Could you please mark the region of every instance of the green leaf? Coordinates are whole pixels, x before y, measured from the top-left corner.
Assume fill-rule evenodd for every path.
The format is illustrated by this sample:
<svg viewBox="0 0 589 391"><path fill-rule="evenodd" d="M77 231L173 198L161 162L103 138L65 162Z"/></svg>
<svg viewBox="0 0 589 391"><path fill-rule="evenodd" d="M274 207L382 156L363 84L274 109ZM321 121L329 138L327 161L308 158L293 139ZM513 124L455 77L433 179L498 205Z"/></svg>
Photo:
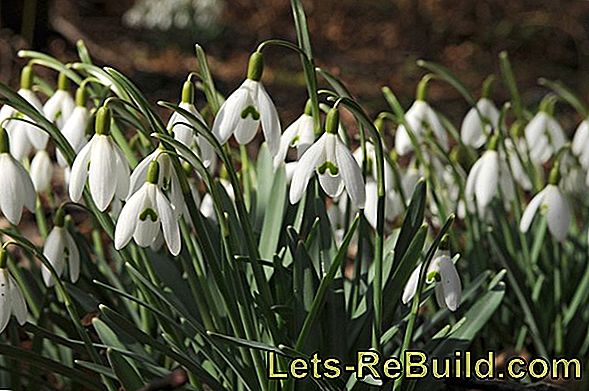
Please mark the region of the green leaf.
<svg viewBox="0 0 589 391"><path fill-rule="evenodd" d="M135 391L143 387L145 384L137 370L128 359L116 351L109 348L107 351L108 360L116 375L118 380L126 391Z"/></svg>

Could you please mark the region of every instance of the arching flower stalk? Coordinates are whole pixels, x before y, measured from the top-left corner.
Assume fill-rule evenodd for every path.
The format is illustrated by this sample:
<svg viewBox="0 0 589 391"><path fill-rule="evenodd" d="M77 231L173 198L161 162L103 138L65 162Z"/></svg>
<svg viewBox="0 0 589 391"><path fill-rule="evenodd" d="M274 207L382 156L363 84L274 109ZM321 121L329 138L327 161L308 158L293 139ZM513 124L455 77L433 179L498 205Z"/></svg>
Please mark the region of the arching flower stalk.
<svg viewBox="0 0 589 391"><path fill-rule="evenodd" d="M405 114L405 119L416 137L419 143L429 134L433 135L444 150L448 150L449 146L447 136L444 128L436 113L426 101L427 84L431 79L431 75L426 75L420 82L417 87L416 100ZM414 148L405 125L401 124L397 128L395 136L395 149L399 156L407 155Z"/></svg>
<svg viewBox="0 0 589 391"><path fill-rule="evenodd" d="M65 226L65 214L62 208L58 208L54 220L54 226L50 232L45 242L43 249L43 254L53 267L58 276L62 276L66 264L68 265L71 283L75 283L78 280L80 271L80 256L78 248L75 241ZM47 287L53 286L55 282L53 276L47 267L43 264L42 269L42 274L44 282Z"/></svg>
<svg viewBox="0 0 589 391"><path fill-rule="evenodd" d="M113 140L110 131L111 113L108 107L104 106L97 110L96 119L95 134L90 141L80 152L77 156L72 167L69 184L69 196L75 203L81 199L86 181L88 179L91 196L100 211L105 211L115 196L123 200L127 195L129 187L129 165L120 148Z"/></svg>
<svg viewBox="0 0 589 391"><path fill-rule="evenodd" d="M127 201L120 212L115 231L115 246L117 250L126 246L132 238L139 246L144 247L152 246L162 233L171 255L178 255L181 248L180 234L178 220L173 211L172 206L158 185L159 171L159 163L155 160L150 162L145 183Z"/></svg>
<svg viewBox="0 0 589 391"><path fill-rule="evenodd" d="M32 212L35 210L35 191L34 186L29 175L21 163L11 156L10 152L9 137L7 132L4 128L0 127L0 173L0 210L9 222L16 225L20 223L23 206Z"/></svg>
<svg viewBox="0 0 589 391"><path fill-rule="evenodd" d="M326 194L332 197L338 197L345 188L352 202L353 207L360 209L364 208L366 199L365 186L360 167L345 144L340 139L337 133L339 121L339 114L336 108L332 108L329 112L326 119L326 131L305 153L297 164L291 183L289 198L292 204L299 202L306 190L313 173L317 172L320 184Z"/></svg>
<svg viewBox="0 0 589 391"><path fill-rule="evenodd" d="M58 88L50 98L46 102L43 107L43 113L47 119L55 123L58 128L62 129L64 125L71 115L76 105L75 104L74 100L68 90L69 86L69 81L63 72L59 74L58 81Z"/></svg>
<svg viewBox="0 0 589 391"><path fill-rule="evenodd" d="M233 133L239 144L247 144L254 138L260 123L271 155L275 157L279 150L281 130L279 118L274 104L260 81L263 73L263 60L262 53L256 52L250 56L247 78L237 90L232 93L222 105L214 121L213 132L221 144L226 143Z"/></svg>
<svg viewBox="0 0 589 391"><path fill-rule="evenodd" d="M10 319L11 315L14 315L21 326L25 324L28 313L26 302L20 288L8 269L7 264L8 255L4 247L0 247L0 333L4 331Z"/></svg>

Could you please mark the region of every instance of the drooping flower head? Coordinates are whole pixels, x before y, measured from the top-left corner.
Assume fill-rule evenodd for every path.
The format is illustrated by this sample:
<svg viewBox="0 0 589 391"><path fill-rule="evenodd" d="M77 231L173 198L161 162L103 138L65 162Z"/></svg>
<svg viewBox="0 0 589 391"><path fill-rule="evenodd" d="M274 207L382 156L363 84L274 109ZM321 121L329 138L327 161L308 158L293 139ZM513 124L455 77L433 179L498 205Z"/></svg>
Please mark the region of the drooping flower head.
<svg viewBox="0 0 589 391"><path fill-rule="evenodd" d="M453 312L457 310L462 300L462 286L460 278L449 251L448 244L448 238L446 235L442 240L439 247L430 264L427 271L426 282L429 284L436 282L435 291L436 300L440 308L447 308ZM416 294L419 283L419 279L423 265L419 264L411 275L403 291L402 302L405 304L409 303Z"/></svg>
<svg viewBox="0 0 589 391"><path fill-rule="evenodd" d="M36 192L39 193L45 192L50 190L53 173L53 163L49 155L46 150L39 150L35 155L30 166L30 177L33 183Z"/></svg>
<svg viewBox="0 0 589 391"><path fill-rule="evenodd" d="M167 128L172 131L176 140L189 147L197 147L196 155L200 156L205 166L211 166L215 161L215 151L208 141L204 138L195 134L193 130L187 125L189 122L180 112L174 112L168 121ZM194 84L190 78L184 82L182 93L182 98L179 107L191 113L204 123L206 122L194 104Z"/></svg>
<svg viewBox="0 0 589 391"><path fill-rule="evenodd" d="M170 253L176 256L180 251L181 245L178 219L175 215L169 200L165 196L158 185L159 171L159 164L156 159L150 162L146 180L142 187L129 198L123 207L118 219L115 231L115 248L120 249L126 246L132 237L140 247L147 247L153 245L162 233Z"/></svg>
<svg viewBox="0 0 589 391"><path fill-rule="evenodd" d="M524 129L525 138L529 148L530 158L535 164L544 164L561 149L566 142L566 138L563 129L553 116L555 101L555 96L549 95L542 100L538 112Z"/></svg>
<svg viewBox="0 0 589 391"><path fill-rule="evenodd" d="M535 196L533 197L523 213L520 223L520 231L524 233L528 231L534 218L538 211L545 215L549 231L557 241L562 242L566 239L572 218L569 204L567 199L560 189L558 185L560 181L560 172L558 160L553 167L550 174L548 185Z"/></svg>
<svg viewBox="0 0 589 391"><path fill-rule="evenodd" d="M469 145L475 148L479 148L483 146L492 132L493 128L497 127L500 114L494 103L490 98L492 84L494 80L493 75L484 80L481 97L476 103L476 107L472 107L465 116L461 126L460 136L465 145Z"/></svg>
<svg viewBox="0 0 589 391"><path fill-rule="evenodd" d="M65 226L65 215L63 209L59 208L56 213L54 220L54 226L50 232L45 242L43 249L43 254L51 264L58 276L62 275L66 264L68 265L71 283L75 283L79 277L80 267L80 256L78 248L75 241ZM47 267L43 265L42 270L42 274L44 282L47 287L53 286L55 282L53 276Z"/></svg>
<svg viewBox="0 0 589 391"><path fill-rule="evenodd" d="M4 331L10 319L11 315L15 316L19 324L22 325L26 322L27 314L28 314L26 302L20 288L8 269L7 264L7 259L8 255L5 249L1 246L0 251L0 333Z"/></svg>
<svg viewBox="0 0 589 391"><path fill-rule="evenodd" d="M315 171L318 175L320 184L326 194L333 198L339 196L345 188L352 202L352 206L360 209L364 208L366 197L365 186L361 170L349 149L340 139L337 133L339 122L339 115L337 108L333 108L327 113L326 124L326 132L306 151L297 164L291 183L289 198L292 204L299 202L306 190L308 183Z"/></svg>
<svg viewBox="0 0 589 391"><path fill-rule="evenodd" d="M10 151L13 157L19 161L21 161L30 154L33 147L39 150L45 148L49 139L49 135L38 127L29 122L35 122L31 119L7 104L5 104L0 111L0 121L3 121L3 125L10 136L11 142ZM32 90L33 82L33 72L31 64L23 68L21 75L21 86L17 93L25 100L36 110L41 114L43 111L42 105L40 101ZM18 119L8 119L12 117L22 118L27 121L22 121Z"/></svg>
<svg viewBox="0 0 589 391"><path fill-rule="evenodd" d="M129 184L129 165L120 148L115 142L110 134L111 115L110 110L106 105L98 109L96 116L96 133L87 145L83 147L75 160L70 174L69 191L70 198L76 203L81 199L87 178L91 196L100 211L105 211L115 196L123 200L127 195Z"/></svg>
<svg viewBox="0 0 589 391"><path fill-rule="evenodd" d="M46 118L56 124L59 129L62 129L64 125L71 115L75 107L75 102L68 90L69 86L69 81L63 72L59 74L58 81L58 88L54 93L47 101L43 107L43 112Z"/></svg>
<svg viewBox="0 0 589 391"><path fill-rule="evenodd" d="M427 74L420 82L417 88L416 100L405 114L405 119L418 142L420 142L429 134L433 135L444 150L448 150L449 146L447 136L443 126L438 116L425 99L426 98L427 84L432 77ZM414 149L413 145L406 126L402 124L397 127L395 138L395 150L401 156L406 155Z"/></svg>
<svg viewBox="0 0 589 391"><path fill-rule="evenodd" d="M87 143L86 130L88 126L90 118L90 114L88 109L86 106L86 92L84 87L80 86L76 92L76 106L69 117L65 122L61 130L63 135L70 144L75 153L78 154ZM68 166L67 162L59 149L57 149L56 156L59 166L64 168Z"/></svg>
<svg viewBox="0 0 589 391"><path fill-rule="evenodd" d="M34 186L29 175L25 169L10 153L9 137L7 131L0 126L0 209L8 221L15 225L19 223L21 219L23 206L27 208L31 212L35 210L35 191Z"/></svg>
<svg viewBox="0 0 589 391"><path fill-rule="evenodd" d="M311 104L308 100L303 114L286 129L280 138L280 143L279 150L274 159L274 167L277 167L285 161L288 150L291 147L295 147L297 151L297 159L299 159L313 143L315 139L313 119L311 113Z"/></svg>
<svg viewBox="0 0 589 391"><path fill-rule="evenodd" d="M233 133L239 144L247 144L254 138L260 123L272 157L278 153L280 142L281 128L279 118L274 104L260 81L263 73L263 58L261 52L255 52L250 57L247 78L237 90L232 93L222 105L214 121L213 132L221 144L225 144Z"/></svg>

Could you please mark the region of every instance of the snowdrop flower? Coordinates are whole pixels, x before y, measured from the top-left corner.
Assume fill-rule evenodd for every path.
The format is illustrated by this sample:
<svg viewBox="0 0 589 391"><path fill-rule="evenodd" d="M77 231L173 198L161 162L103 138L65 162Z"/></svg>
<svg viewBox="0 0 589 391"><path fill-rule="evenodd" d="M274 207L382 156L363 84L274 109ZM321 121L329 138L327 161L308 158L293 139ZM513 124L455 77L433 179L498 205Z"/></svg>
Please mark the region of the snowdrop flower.
<svg viewBox="0 0 589 391"><path fill-rule="evenodd" d="M461 128L461 138L464 143L475 148L480 148L487 141L487 137L491 134L493 127L497 127L500 114L498 110L490 99L483 97L476 104L476 108L471 108L463 120Z"/></svg>
<svg viewBox="0 0 589 391"><path fill-rule="evenodd" d="M26 302L20 288L12 276L7 267L7 254L5 249L1 247L0 252L0 333L4 331L10 319L11 315L15 316L19 324L22 325L26 322L28 312Z"/></svg>
<svg viewBox="0 0 589 391"><path fill-rule="evenodd" d="M72 113L75 107L75 103L74 100L68 91L69 85L69 81L64 73L60 73L58 81L58 89L47 101L43 107L43 113L47 119L55 123L58 128L62 129L65 123Z"/></svg>
<svg viewBox="0 0 589 391"><path fill-rule="evenodd" d="M405 118L412 131L419 142L431 131L443 149L448 151L448 140L443 125L435 112L425 100L427 84L432 77L425 76L420 82L417 89L416 100L406 113ZM402 123L397 129L395 136L395 150L400 156L404 156L413 150L413 145L409 136L408 131Z"/></svg>
<svg viewBox="0 0 589 391"><path fill-rule="evenodd" d="M131 175L130 180L129 191L127 196L127 200L141 187L146 180L151 162L158 161L160 169L157 183L167 194L176 215L177 216L184 210L185 206L184 198L181 191L180 184L177 173L174 169L170 158L161 145L139 162Z"/></svg>
<svg viewBox="0 0 589 391"><path fill-rule="evenodd" d="M533 219L539 209L546 217L549 231L556 240L560 242L565 241L572 218L569 205L567 199L558 186L560 180L559 165L557 161L551 172L548 185L535 196L531 199L522 216L519 227L521 232L526 233L529 229Z"/></svg>
<svg viewBox="0 0 589 391"><path fill-rule="evenodd" d="M168 121L167 128L172 131L176 140L189 147L194 145L198 146L199 152L198 154L207 168L214 163L216 155L212 145L204 138L195 134L191 128L185 124L191 123L181 114L175 111ZM194 85L189 78L184 84L182 92L182 99L179 107L191 113L205 124L205 121L194 105Z"/></svg>
<svg viewBox="0 0 589 391"><path fill-rule="evenodd" d="M65 122L61 130L62 133L71 146L75 153L78 154L87 143L86 133L86 129L89 123L90 115L89 111L86 106L86 93L84 87L79 87L76 93L76 106L69 117ZM56 155L57 161L60 167L65 168L68 166L67 162L59 149L56 149Z"/></svg>
<svg viewBox="0 0 589 391"><path fill-rule="evenodd" d="M178 255L181 248L179 225L170 203L157 184L159 176L159 164L155 160L150 163L146 181L141 188L129 198L121 211L115 230L115 248L119 250L127 245L132 238L141 247L151 246L157 240L161 230L168 248L172 255Z"/></svg>
<svg viewBox="0 0 589 391"><path fill-rule="evenodd" d="M529 176L526 171L520 159L524 159L526 155L528 157L526 144L523 139L513 140L510 138L505 139L505 144L507 156L513 177L518 184L526 191L532 190L533 186Z"/></svg>
<svg viewBox="0 0 589 391"><path fill-rule="evenodd" d="M585 119L578 127L573 138L571 146L572 151L579 159L580 164L587 170L589 169L589 119Z"/></svg>
<svg viewBox="0 0 589 391"><path fill-rule="evenodd" d="M342 142L337 134L339 119L337 108L332 108L329 112L326 119L326 132L307 150L298 163L291 182L289 197L291 204L299 202L306 190L309 181L315 170L318 174L321 187L331 197L336 197L340 195L344 187L355 207L360 209L364 208L366 196L364 182L361 170L359 166L346 145Z"/></svg>
<svg viewBox="0 0 589 391"><path fill-rule="evenodd" d="M529 148L530 158L535 164L544 164L567 142L562 128L554 118L552 114L554 103L554 98L550 95L541 102L539 112L533 118L524 129L525 138Z"/></svg>
<svg viewBox="0 0 589 391"><path fill-rule="evenodd" d="M426 282L431 283L436 282L435 291L436 300L440 308L447 308L453 312L457 310L461 302L462 296L462 289L461 280L447 248L447 238L444 238L440 246L430 264L427 273ZM419 283L419 279L423 265L419 264L411 275L403 291L402 300L403 304L408 304L416 294Z"/></svg>
<svg viewBox="0 0 589 391"><path fill-rule="evenodd" d="M278 152L274 158L274 167L276 168L285 161L289 147L296 147L297 151L297 159L299 159L313 143L315 139L313 119L311 115L311 107L310 102L307 102L304 113L297 119L285 130L280 139L280 144Z"/></svg>
<svg viewBox="0 0 589 391"><path fill-rule="evenodd" d="M30 165L30 177L33 183L36 192L39 193L50 190L51 182L53 175L53 164L46 150L41 150L36 153Z"/></svg>
<svg viewBox="0 0 589 391"><path fill-rule="evenodd" d="M97 110L96 119L96 133L85 147L78 154L73 164L69 180L69 194L71 199L77 203L81 198L87 178L89 183L90 193L99 210L105 211L115 196L121 199L126 197L129 187L129 166L121 150L110 135L110 126L111 116L109 107L104 106Z"/></svg>
<svg viewBox="0 0 589 391"><path fill-rule="evenodd" d="M54 227L50 232L45 242L43 249L43 254L51 264L58 276L62 275L66 264L68 264L71 283L75 283L78 279L80 270L80 256L78 248L73 238L64 225L65 221L65 215L61 208L57 210L54 222ZM47 287L53 286L55 282L49 268L43 265L42 270L42 274L44 282Z"/></svg>
<svg viewBox="0 0 589 391"><path fill-rule="evenodd" d="M21 164L10 155L9 138L5 129L0 126L0 173L0 209L8 221L13 224L18 224L21 219L23 206L33 213L35 207L35 192L33 184L27 172Z"/></svg>
<svg viewBox="0 0 589 391"><path fill-rule="evenodd" d="M37 149L44 149L49 139L49 135L37 127L29 123L16 119L10 119L5 122L4 126L10 136L11 142L11 147L10 151L13 157L19 161L28 156L34 146ZM33 78L32 67L29 65L24 67L21 76L21 87L17 93L41 114L43 111L42 104L35 94L32 90ZM0 112L0 120L3 121L11 117L19 117L28 121L34 122L32 119L18 112L13 108L5 104Z"/></svg>
<svg viewBox="0 0 589 391"><path fill-rule="evenodd" d="M279 118L274 104L260 81L263 73L263 60L261 52L255 52L250 56L247 78L239 88L228 97L221 107L214 121L213 132L223 145L233 133L240 144L248 144L255 136L260 123L272 157L277 155L280 143L281 128Z"/></svg>
<svg viewBox="0 0 589 391"><path fill-rule="evenodd" d="M512 181L507 164L500 156L496 150L498 140L498 136L493 136L490 141L488 148L472 167L466 182L465 195L467 207L472 212L478 210L483 215L487 207L495 196L499 195L500 190L504 201L507 207L515 195Z"/></svg>

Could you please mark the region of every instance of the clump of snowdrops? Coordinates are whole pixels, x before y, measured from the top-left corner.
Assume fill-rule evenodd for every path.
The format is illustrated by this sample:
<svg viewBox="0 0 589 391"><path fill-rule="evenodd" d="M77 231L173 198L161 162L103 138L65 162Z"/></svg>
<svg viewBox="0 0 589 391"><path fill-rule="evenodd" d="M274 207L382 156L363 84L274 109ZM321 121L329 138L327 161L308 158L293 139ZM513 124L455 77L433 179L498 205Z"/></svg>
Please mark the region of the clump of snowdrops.
<svg viewBox="0 0 589 391"><path fill-rule="evenodd" d="M181 368L187 374L185 389L244 390L298 389L307 383L267 378L267 352L277 353L281 369L292 359L317 352L353 363L358 350L373 349L385 355L400 356L406 349L419 349L441 358L462 349L527 349L544 356L565 355L586 357L589 346L589 266L587 262L586 190L589 165L589 122L582 121L575 133L562 128L555 112L557 105L571 104L584 119L588 113L583 103L561 84L542 80L551 91L532 112L522 103L507 56L500 56L502 79L512 98L498 109L492 97L493 77L486 80L478 101L451 72L436 64L419 62L428 72L417 87L415 100L406 112L389 87L382 90L391 110L370 118L341 81L325 70L315 67L303 8L292 0L298 42L263 41L251 55L243 83L225 98L215 87L203 49L196 45L197 70L179 87L179 103L159 102L157 111L126 76L112 68L95 66L81 41L78 62L66 64L39 52L21 51L20 56L28 59L17 92L0 83L3 107L0 112L0 209L6 221L0 253L0 381L11 387L71 388L136 390ZM283 129L278 110L263 84L264 52L279 49L301 59L309 98L298 119ZM427 98L428 84L446 82L457 89L471 107L458 130ZM317 389L360 389L373 384L401 390L442 388L443 384L403 379L356 379L354 375L331 380L312 379ZM30 224L32 215L42 243L32 243L20 228ZM35 75L40 66L57 71L57 86ZM344 110L351 114L352 123L339 121ZM484 343L470 345L484 328Z"/></svg>

